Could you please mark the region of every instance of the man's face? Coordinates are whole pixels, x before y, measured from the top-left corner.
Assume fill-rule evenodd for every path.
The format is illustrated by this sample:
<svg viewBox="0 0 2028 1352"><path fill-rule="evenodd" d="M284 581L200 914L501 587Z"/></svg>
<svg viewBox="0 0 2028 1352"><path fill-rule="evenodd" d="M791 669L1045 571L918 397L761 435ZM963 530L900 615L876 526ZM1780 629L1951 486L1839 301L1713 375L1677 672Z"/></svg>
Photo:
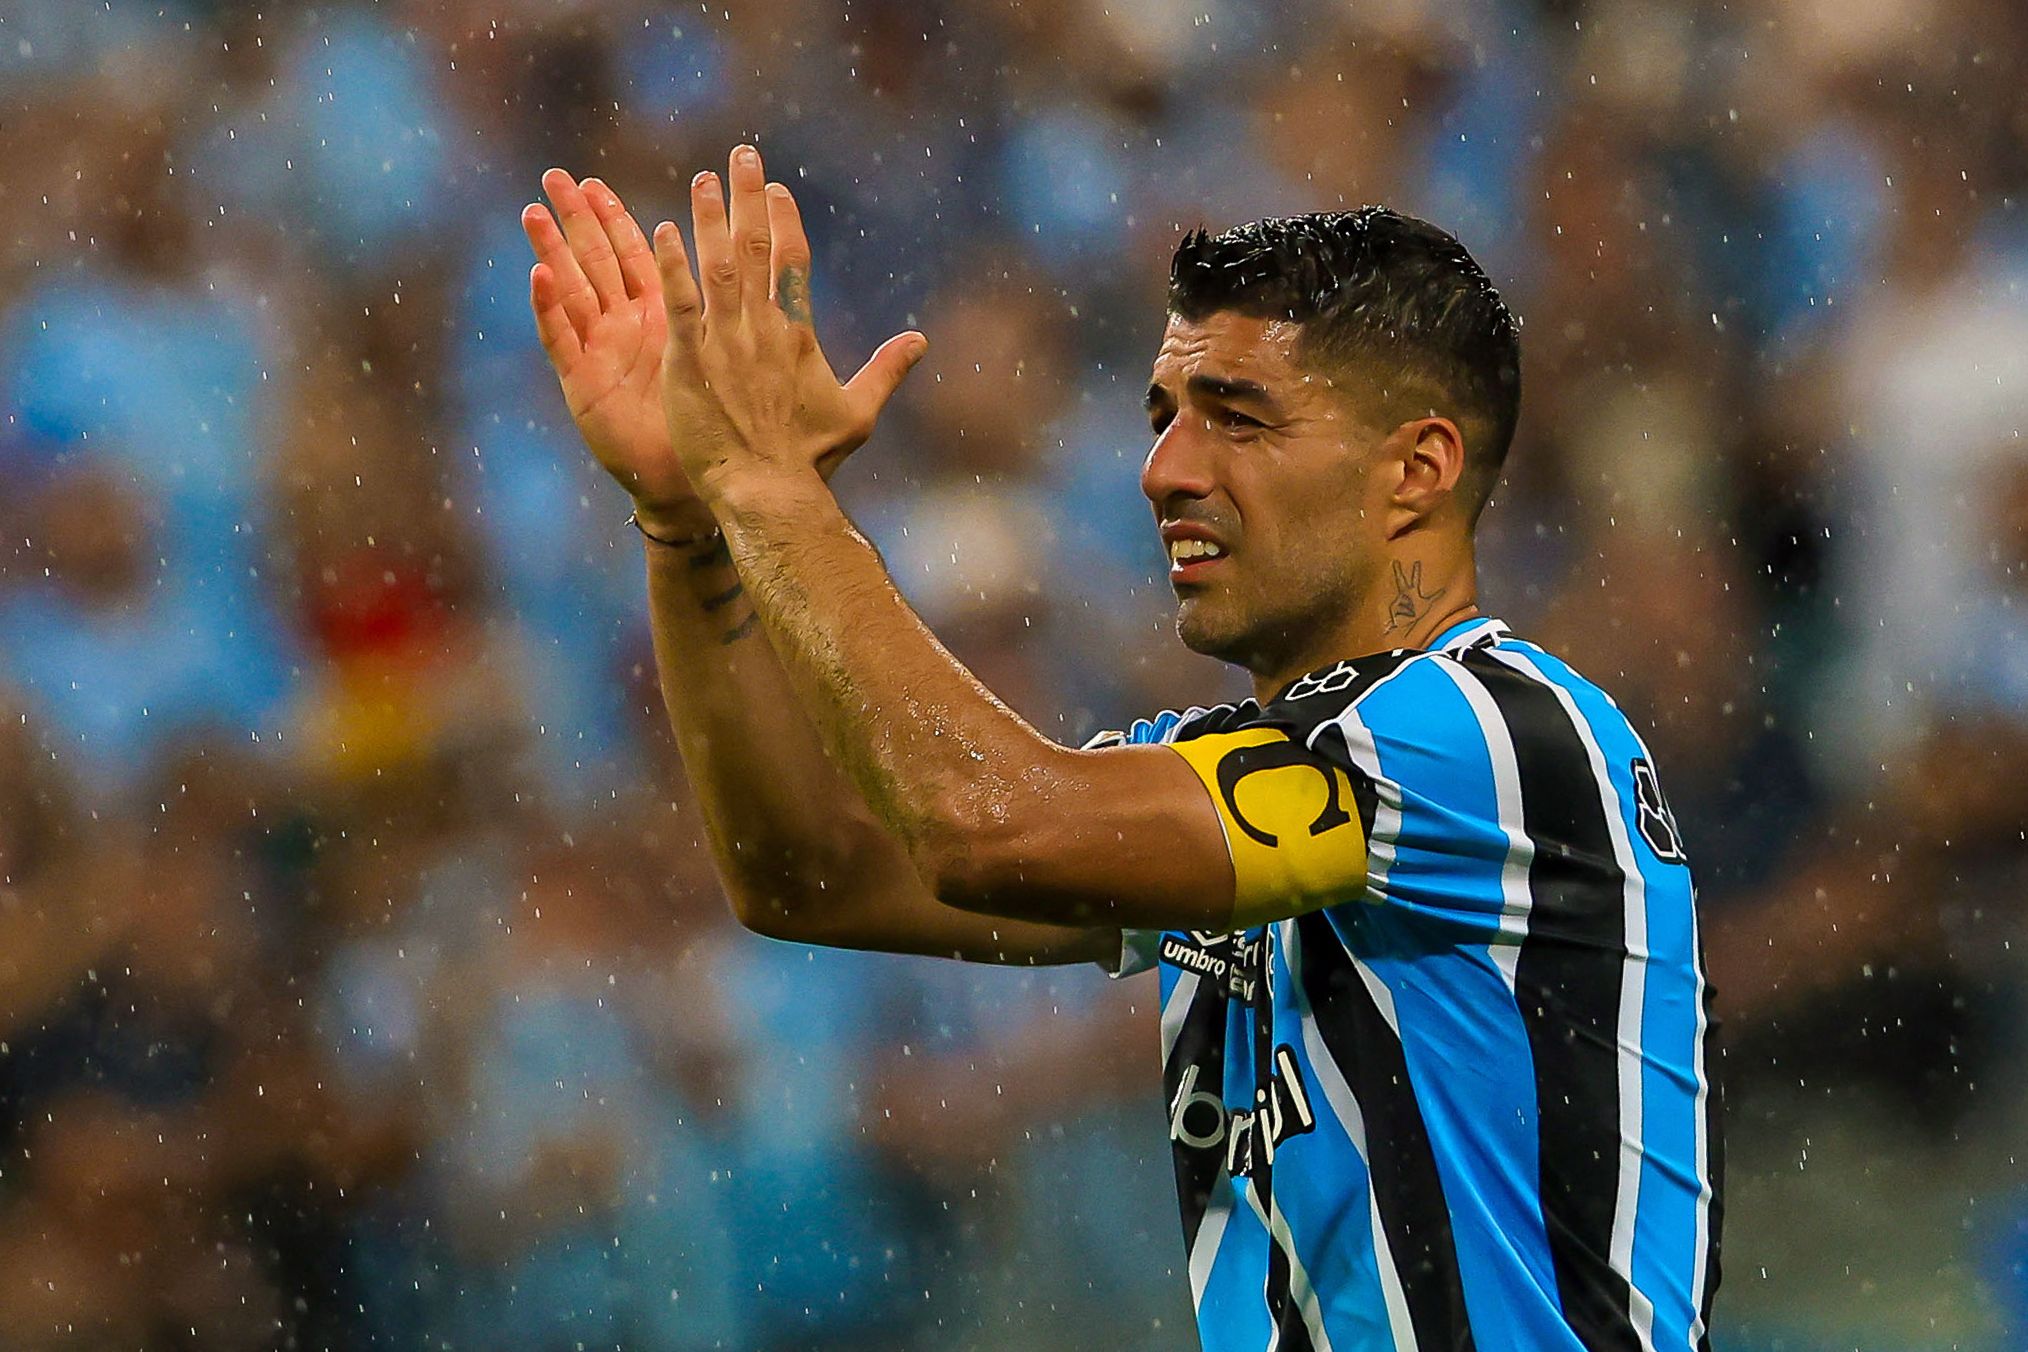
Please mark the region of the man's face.
<svg viewBox="0 0 2028 1352"><path fill-rule="evenodd" d="M1156 436L1141 477L1170 561L1169 578L1179 598L1178 633L1190 649L1258 670L1272 667L1316 642L1319 628L1341 620L1371 585L1384 541L1385 474L1374 472L1382 433L1362 425L1346 392L1296 363L1298 325L1220 311L1198 322L1171 315L1152 373L1147 405Z"/></svg>

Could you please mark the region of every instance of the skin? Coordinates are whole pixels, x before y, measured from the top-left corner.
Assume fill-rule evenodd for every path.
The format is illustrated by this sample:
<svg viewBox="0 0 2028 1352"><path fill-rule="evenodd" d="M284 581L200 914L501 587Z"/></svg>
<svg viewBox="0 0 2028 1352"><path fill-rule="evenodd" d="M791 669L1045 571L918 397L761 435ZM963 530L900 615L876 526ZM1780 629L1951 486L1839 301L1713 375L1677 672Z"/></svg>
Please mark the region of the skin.
<svg viewBox="0 0 2028 1352"><path fill-rule="evenodd" d="M1155 438L1140 481L1166 541L1181 535L1208 536L1228 551L1223 559L1170 573L1179 600L1178 631L1187 647L1247 668L1263 700L1299 676L1337 660L1398 647L1418 647L1456 622L1477 614L1469 505L1456 490L1464 464L1464 442L1455 422L1431 416L1379 430L1363 417L1347 384L1303 364L1300 326L1220 311L1196 322L1171 315L1152 373L1146 401Z"/></svg>
<svg viewBox="0 0 2028 1352"><path fill-rule="evenodd" d="M1232 923L1235 886L1222 830L1206 789L1179 756L1160 746L1068 751L1024 724L936 643L826 485L927 344L918 333L897 334L852 381L839 384L818 348L807 308L808 247L788 189L767 183L757 152L737 149L724 187L710 174L692 183L694 263L673 223L656 228L651 282L638 230L605 185L552 171L544 181L563 228L536 206L523 218L539 259L530 288L543 339L592 453L634 496L643 526L684 546L648 547L657 654L671 715L737 912L750 927L810 941L1018 962L1073 961L1115 953L1121 927L1222 929ZM1193 648L1246 666L1262 696L1331 661L1424 642L1473 610L1470 510L1456 490L1465 447L1453 421L1429 416L1377 431L1358 420L1347 390L1303 365L1297 328L1222 312L1194 322L1172 316L1152 372L1148 404L1156 435L1141 481L1165 538L1215 539L1225 557L1172 569L1183 639ZM659 385L664 432L654 437L646 404ZM660 291L660 361L649 300Z"/></svg>
<svg viewBox="0 0 2028 1352"><path fill-rule="evenodd" d="M694 492L671 443L661 389L667 312L648 240L614 194L602 183L551 169L542 180L551 206L530 205L521 218L537 260L529 279L537 328L576 424L594 456L632 495L643 529L684 546L643 543L658 676L684 764L703 812L716 866L737 919L758 933L797 941L1016 964L1086 961L1117 951L1117 935L989 919L946 907L924 885L899 844L827 758L757 621L709 510ZM911 362L904 334L883 346L851 382L838 382L818 354L801 371L835 453L818 459L833 469L862 439ZM692 189L702 258L730 260L730 223L714 176L701 174ZM789 199L770 229L772 270L807 265L807 248Z"/></svg>

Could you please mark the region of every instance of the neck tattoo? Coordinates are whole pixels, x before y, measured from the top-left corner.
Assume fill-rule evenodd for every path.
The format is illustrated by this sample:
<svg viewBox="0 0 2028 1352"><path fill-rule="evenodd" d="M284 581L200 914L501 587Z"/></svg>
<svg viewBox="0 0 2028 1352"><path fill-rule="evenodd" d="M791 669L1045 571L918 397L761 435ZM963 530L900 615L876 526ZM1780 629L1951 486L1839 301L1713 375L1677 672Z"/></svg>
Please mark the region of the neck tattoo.
<svg viewBox="0 0 2028 1352"><path fill-rule="evenodd" d="M1383 633L1391 634L1411 626L1428 613L1433 603L1442 597L1446 588L1439 586L1428 592L1423 591L1423 563L1419 560L1405 566L1400 560L1391 563L1395 593L1390 605L1388 620Z"/></svg>

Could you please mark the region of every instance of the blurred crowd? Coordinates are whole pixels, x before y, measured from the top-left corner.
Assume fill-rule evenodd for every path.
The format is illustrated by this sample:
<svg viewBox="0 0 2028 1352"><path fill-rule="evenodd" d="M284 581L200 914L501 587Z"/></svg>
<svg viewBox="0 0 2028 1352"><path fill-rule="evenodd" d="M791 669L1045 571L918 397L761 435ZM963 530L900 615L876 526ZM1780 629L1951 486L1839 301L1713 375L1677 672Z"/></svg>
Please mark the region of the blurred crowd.
<svg viewBox="0 0 2028 1352"><path fill-rule="evenodd" d="M1169 1349L1193 1345L1159 1101L1151 984L810 950L746 936L718 896L653 684L638 542L575 439L532 332L517 214L550 164L601 175L653 220L738 139L756 138L811 223L819 333L845 368L906 323L931 335L931 354L839 486L913 600L991 687L1059 739L1244 688L1175 643L1160 552L1136 484L1169 249L1185 227L1381 200L1454 229L1524 317L1522 432L1484 532L1485 604L1610 688L1650 737L1693 854L1727 1045L1731 1191L1715 1344L1729 1349L2014 1348L2028 1339L2028 483L2028 16L2011 0L988 0L332 0L0 0L0 1347L55 1348Z"/></svg>

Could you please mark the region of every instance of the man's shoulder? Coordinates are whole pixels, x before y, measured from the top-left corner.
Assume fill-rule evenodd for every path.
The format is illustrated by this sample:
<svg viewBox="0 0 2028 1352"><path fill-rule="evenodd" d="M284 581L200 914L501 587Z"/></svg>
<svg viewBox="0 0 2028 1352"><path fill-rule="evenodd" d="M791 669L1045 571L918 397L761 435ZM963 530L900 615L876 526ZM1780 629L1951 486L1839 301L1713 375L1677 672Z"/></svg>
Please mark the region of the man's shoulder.
<svg viewBox="0 0 2028 1352"><path fill-rule="evenodd" d="M1335 727L1349 740L1414 749L1441 757L1447 744L1480 750L1496 724L1517 753L1529 750L1545 720L1540 715L1556 708L1591 725L1626 721L1609 694L1548 650L1514 635L1497 621L1487 620L1457 627L1448 640L1434 647L1394 649L1338 661L1297 678L1264 704L1253 699L1163 712L1121 730L1098 734L1088 747L1175 743L1258 728L1274 728L1291 741L1329 754L1342 738L1324 732Z"/></svg>
<svg viewBox="0 0 2028 1352"><path fill-rule="evenodd" d="M1322 726L1340 720L1372 692L1403 674L1410 665L1442 656L1434 650L1398 649L1342 660L1299 677L1264 704L1256 699L1162 711L1150 718L1137 719L1126 729L1101 732L1085 743L1086 749L1147 744L1170 744L1261 727L1278 729L1292 741L1307 743Z"/></svg>
<svg viewBox="0 0 2028 1352"><path fill-rule="evenodd" d="M1461 666L1488 695L1518 743L1535 740L1530 734L1546 727L1560 736L1567 724L1577 724L1588 730L1634 733L1627 716L1607 691L1555 653L1535 643L1504 635L1500 642L1460 655ZM1531 706L1547 716L1526 717Z"/></svg>
<svg viewBox="0 0 2028 1352"><path fill-rule="evenodd" d="M1438 659L1440 652L1415 649L1396 649L1344 660L1299 677L1259 711L1258 720L1307 734L1328 723L1342 721L1350 710L1367 704L1379 691L1406 678L1414 681L1413 667Z"/></svg>
<svg viewBox="0 0 2028 1352"><path fill-rule="evenodd" d="M1265 706L1246 711L1248 724L1276 727L1294 740L1326 753L1366 747L1383 759L1436 763L1460 757L1477 764L1497 742L1522 759L1567 745L1571 725L1612 736L1628 724L1624 714L1606 691L1548 650L1490 621L1486 629L1433 648L1395 650L1340 662L1301 677Z"/></svg>

